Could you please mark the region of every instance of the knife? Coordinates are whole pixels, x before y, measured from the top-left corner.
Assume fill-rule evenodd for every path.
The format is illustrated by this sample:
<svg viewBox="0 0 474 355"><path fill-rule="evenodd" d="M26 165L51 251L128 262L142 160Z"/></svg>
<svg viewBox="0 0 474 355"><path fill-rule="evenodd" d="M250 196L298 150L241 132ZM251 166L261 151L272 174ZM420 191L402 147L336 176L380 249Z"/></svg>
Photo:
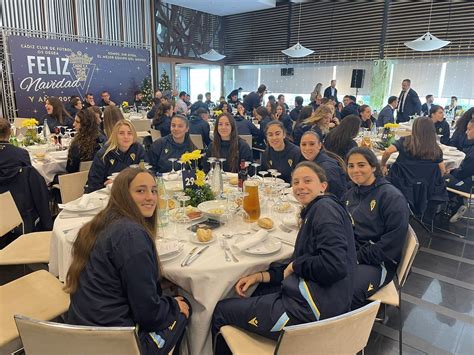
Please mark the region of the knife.
<svg viewBox="0 0 474 355"><path fill-rule="evenodd" d="M186 264L190 258L196 251L198 248L199 247L194 247L185 258L182 262L181 265L182 267L186 266Z"/></svg>
<svg viewBox="0 0 474 355"><path fill-rule="evenodd" d="M186 263L185 266L189 266L192 263L205 251L209 248L209 245L203 248L197 253L189 258Z"/></svg>
<svg viewBox="0 0 474 355"><path fill-rule="evenodd" d="M295 244L282 238L281 238L274 236L274 238L275 238L281 242L282 243L290 246L295 247Z"/></svg>

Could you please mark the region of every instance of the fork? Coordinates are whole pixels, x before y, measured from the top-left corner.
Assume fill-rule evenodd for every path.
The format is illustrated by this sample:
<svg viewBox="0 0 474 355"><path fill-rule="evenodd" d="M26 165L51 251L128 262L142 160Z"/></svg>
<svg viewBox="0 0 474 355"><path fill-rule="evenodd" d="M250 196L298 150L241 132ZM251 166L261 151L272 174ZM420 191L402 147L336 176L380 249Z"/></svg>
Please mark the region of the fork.
<svg viewBox="0 0 474 355"><path fill-rule="evenodd" d="M227 240L223 240L223 242L225 249L231 256L234 261L235 262L239 262L239 260L234 254L231 250L228 244Z"/></svg>
<svg viewBox="0 0 474 355"><path fill-rule="evenodd" d="M225 259L227 262L231 262L231 259L228 253L224 243L225 240L223 239L219 240L221 248L224 250L225 255Z"/></svg>
<svg viewBox="0 0 474 355"><path fill-rule="evenodd" d="M239 236L251 234L253 232L247 231L249 232L243 232L227 234L223 233L222 235L226 238L230 238L229 239L235 236Z"/></svg>

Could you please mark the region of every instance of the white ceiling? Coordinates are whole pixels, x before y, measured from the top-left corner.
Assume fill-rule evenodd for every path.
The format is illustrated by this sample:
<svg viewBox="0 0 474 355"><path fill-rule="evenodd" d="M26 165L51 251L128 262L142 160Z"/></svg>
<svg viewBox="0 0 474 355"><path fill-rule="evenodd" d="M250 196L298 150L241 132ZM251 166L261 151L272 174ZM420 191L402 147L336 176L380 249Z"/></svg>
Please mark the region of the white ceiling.
<svg viewBox="0 0 474 355"><path fill-rule="evenodd" d="M224 16L267 9L272 8L276 6L276 0L199 0L163 0L163 2L184 7L219 16Z"/></svg>

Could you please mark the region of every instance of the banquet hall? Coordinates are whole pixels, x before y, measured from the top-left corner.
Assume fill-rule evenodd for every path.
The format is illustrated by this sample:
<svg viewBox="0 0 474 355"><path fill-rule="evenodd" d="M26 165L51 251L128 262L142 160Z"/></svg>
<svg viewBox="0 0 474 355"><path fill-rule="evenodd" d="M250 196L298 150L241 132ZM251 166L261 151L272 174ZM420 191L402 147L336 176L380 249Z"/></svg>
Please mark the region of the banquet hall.
<svg viewBox="0 0 474 355"><path fill-rule="evenodd" d="M0 206L0 354L402 354L472 354L474 347L474 89L474 3L470 1L353 1L263 0L218 1L174 0L36 0L26 1L0 0Z"/></svg>

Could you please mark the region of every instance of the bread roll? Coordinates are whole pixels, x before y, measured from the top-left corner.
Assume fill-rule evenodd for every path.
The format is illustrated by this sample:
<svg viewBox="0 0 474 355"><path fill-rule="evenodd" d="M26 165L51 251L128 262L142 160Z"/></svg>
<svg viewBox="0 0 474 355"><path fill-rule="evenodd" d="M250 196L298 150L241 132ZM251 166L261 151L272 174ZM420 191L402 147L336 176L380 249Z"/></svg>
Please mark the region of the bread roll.
<svg viewBox="0 0 474 355"><path fill-rule="evenodd" d="M196 232L197 238L199 242L207 242L211 240L212 238L212 229L198 228Z"/></svg>
<svg viewBox="0 0 474 355"><path fill-rule="evenodd" d="M229 184L232 185L238 185L238 177L234 177L236 176L232 177L231 177L229 181Z"/></svg>
<svg viewBox="0 0 474 355"><path fill-rule="evenodd" d="M265 218L260 218L257 223L261 228L268 229L272 229L274 224L272 220L273 219L271 219L267 217L263 217Z"/></svg>

